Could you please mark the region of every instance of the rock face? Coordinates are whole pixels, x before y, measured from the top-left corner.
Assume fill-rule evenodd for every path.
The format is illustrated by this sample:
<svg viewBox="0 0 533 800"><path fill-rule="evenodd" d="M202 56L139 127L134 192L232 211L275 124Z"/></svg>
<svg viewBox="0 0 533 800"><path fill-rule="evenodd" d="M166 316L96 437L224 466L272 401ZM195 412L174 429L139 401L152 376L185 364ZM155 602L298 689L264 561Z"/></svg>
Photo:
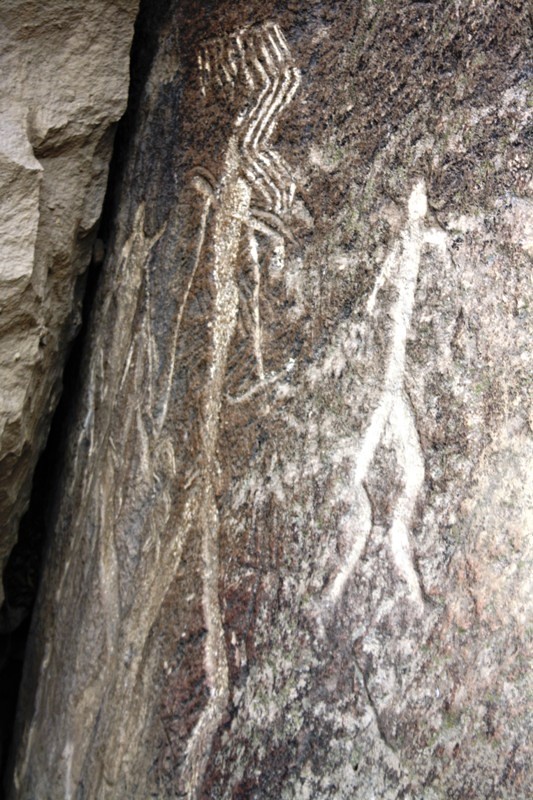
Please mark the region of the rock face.
<svg viewBox="0 0 533 800"><path fill-rule="evenodd" d="M79 324L79 306L82 277L89 263L106 186L115 124L124 111L129 79L129 55L138 0L92 0L82 3L66 0L53 0L44 4L35 0L3 0L0 12L0 67L2 87L0 97L0 494L0 570L4 565L15 540L20 519L28 503L33 469L45 441L61 387L61 376L69 344ZM0 587L0 606L4 594Z"/></svg>
<svg viewBox="0 0 533 800"><path fill-rule="evenodd" d="M146 4L143 35L155 50L123 179L120 206L101 283L84 368L84 387L70 441L55 527L34 624L19 713L11 798L387 798L527 799L532 791L526 743L531 546L530 290L531 204L525 129L530 117L526 94L527 8L520 0L408 2L195 2Z"/></svg>

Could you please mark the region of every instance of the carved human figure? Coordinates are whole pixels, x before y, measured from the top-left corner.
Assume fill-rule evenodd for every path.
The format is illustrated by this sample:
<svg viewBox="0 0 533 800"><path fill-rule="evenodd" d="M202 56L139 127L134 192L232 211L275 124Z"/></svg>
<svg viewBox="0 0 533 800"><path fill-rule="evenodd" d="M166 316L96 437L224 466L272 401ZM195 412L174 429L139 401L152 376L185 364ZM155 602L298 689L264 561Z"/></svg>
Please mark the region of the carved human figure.
<svg viewBox="0 0 533 800"><path fill-rule="evenodd" d="M217 178L199 168L192 181L204 198L193 267L172 321L170 339L157 332L154 323L147 266L151 250L164 234L164 226L152 239L145 237L144 206L140 206L117 268L120 288L111 341L105 345L114 349L110 363L124 365L122 370L107 373L107 355L103 347L92 355L85 418L79 434L74 468L84 473L73 512L77 522L57 588L57 597L78 597L80 579L97 600L105 636L100 663L95 663L89 637L76 642L81 691L56 694L50 677L63 655L52 641L48 648L35 701L35 719L25 732L27 757L18 764L14 780L17 787L23 786L30 769L31 740L49 721L44 709L53 695L56 721L65 734L58 766L66 798L82 780L87 797L116 798L117 785L128 773L128 764L138 757L148 710L147 693L153 690L149 676L156 654L147 655L149 638L181 562L184 545L193 530L199 533L203 564L202 604L205 629L204 671L210 694L189 740L177 790L180 796L196 797L211 744L229 699L229 680L218 588L219 516L215 493L220 416L229 352L240 310L236 275L243 243L248 245L259 274L259 254L254 248L254 230L260 230L281 242L286 234L283 218L294 197L294 182L282 159L269 145L277 121L296 90L300 78L279 27L270 23L246 29L200 48L200 83L204 95L222 86L240 90L243 101L236 114ZM169 413L172 406L182 322L201 266L210 269L214 288L206 354L209 362L198 402L199 429L193 467L182 489L183 504L175 510L177 467L175 429ZM116 544L133 519L142 530L142 548L125 567ZM258 379L262 376L260 321L257 312L255 340ZM128 568L134 574L129 583L140 590L122 597L122 577ZM120 458L126 446L137 455L127 470ZM114 294L110 291L101 316L113 315ZM80 629L87 627L86 604L78 610ZM88 769L90 752L98 752L98 769ZM87 562L95 565L89 576L79 574ZM74 722L83 716L90 738ZM99 470L83 469L98 456ZM86 545L88 558L73 557ZM96 533L90 537L83 536L88 527ZM57 613L67 615L66 604ZM97 394L105 392L112 403Z"/></svg>
<svg viewBox="0 0 533 800"><path fill-rule="evenodd" d="M202 94L225 87L243 89L244 108L236 115L218 181L204 169L195 170L193 184L205 197L195 268L192 273L187 294L191 291L197 266L201 261L208 229L212 233L214 296L211 324L210 360L206 384L202 393L201 472L198 482L197 509L202 535L203 577L203 607L206 630L205 670L210 689L209 701L189 740L182 780L187 795L192 798L209 754L209 744L219 724L229 699L229 678L218 592L218 552L219 518L214 481L218 473L217 452L219 425L229 350L235 332L239 310L239 296L237 280L238 260L242 237L246 241L255 272L254 345L258 379L264 380L259 311L259 291L260 267L257 243L254 232L256 228L282 242L285 228L282 218L293 202L295 186L291 173L277 152L270 147L270 141L280 115L294 96L300 79L282 32L276 24L268 23L240 30L226 39L216 39L202 45L198 55L199 75Z"/></svg>
<svg viewBox="0 0 533 800"><path fill-rule="evenodd" d="M402 489L395 503L388 535L392 557L398 573L407 586L409 598L420 608L424 607L423 590L414 563L410 538L410 531L416 504L424 483L424 460L412 407L405 388L406 342L414 305L416 287L422 250L427 245L435 245L445 250L445 233L426 226L427 201L424 183L421 179L413 186L408 203L408 219L399 241L393 248L386 260L367 304L367 315L370 320L374 316L377 294L384 284L391 283L396 291L396 299L390 312L392 323L384 380L376 406L355 447L350 445L353 462L353 470L351 475L352 509L341 523L351 543L347 555L329 585L321 604L323 612L339 600L361 556L372 528L371 505L364 485L372 463L380 446L386 444L393 448L402 482Z"/></svg>

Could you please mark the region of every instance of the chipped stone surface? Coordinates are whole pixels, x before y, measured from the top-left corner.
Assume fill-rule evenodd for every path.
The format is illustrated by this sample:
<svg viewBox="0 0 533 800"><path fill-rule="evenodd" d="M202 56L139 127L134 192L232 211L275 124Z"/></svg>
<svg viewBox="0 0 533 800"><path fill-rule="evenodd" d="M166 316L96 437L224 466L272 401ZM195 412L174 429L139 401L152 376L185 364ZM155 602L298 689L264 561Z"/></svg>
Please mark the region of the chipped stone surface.
<svg viewBox="0 0 533 800"><path fill-rule="evenodd" d="M78 325L81 278L88 265L106 186L114 126L126 107L129 73L129 54L138 0L91 0L83 4L66 0L53 0L44 4L33 0L3 0L0 15L0 261L0 571L15 541L18 523L27 506L33 469L47 436L51 415L57 402L67 349ZM0 585L0 605L4 592Z"/></svg>
<svg viewBox="0 0 533 800"><path fill-rule="evenodd" d="M86 353L83 390L72 429L56 522L33 631L19 712L12 798L279 798L523 800L530 797L528 623L531 617L532 465L529 236L530 178L525 132L530 120L526 90L527 14L520 0L447 2L221 2L201 5L181 0L140 16L154 51L123 178L123 190Z"/></svg>

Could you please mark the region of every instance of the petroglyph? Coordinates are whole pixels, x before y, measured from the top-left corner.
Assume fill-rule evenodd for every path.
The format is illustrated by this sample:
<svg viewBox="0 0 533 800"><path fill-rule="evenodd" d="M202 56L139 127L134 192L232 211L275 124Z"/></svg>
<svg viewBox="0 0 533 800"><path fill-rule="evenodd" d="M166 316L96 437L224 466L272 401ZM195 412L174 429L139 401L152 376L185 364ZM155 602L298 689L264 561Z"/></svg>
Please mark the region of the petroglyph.
<svg viewBox="0 0 533 800"><path fill-rule="evenodd" d="M188 797L194 797L209 754L210 744L229 700L228 669L222 619L218 593L219 568L218 560L219 518L215 487L218 466L216 454L224 384L230 346L235 332L239 310L239 294L236 276L239 251L243 237L252 261L254 276L254 326L253 343L259 381L264 380L259 302L261 264L255 231L259 230L275 240L279 251L285 228L282 217L291 206L295 190L294 180L280 156L270 148L270 141L279 117L292 98L299 84L299 73L294 65L283 35L276 24L268 24L244 29L225 39L216 39L203 44L198 55L201 92L205 97L212 88L228 87L231 93L244 89L244 109L237 114L218 182L204 170L195 170L193 185L205 198L197 251L197 263L204 247L207 220L211 212L214 258L213 273L215 292L211 324L210 364L203 398L200 465L196 511L202 536L203 574L203 612L207 632L204 665L210 692L209 700L190 738L182 774L183 787ZM195 265L183 304L185 304L194 278Z"/></svg>
<svg viewBox="0 0 533 800"><path fill-rule="evenodd" d="M289 169L281 157L270 145L279 117L292 100L300 84L300 73L294 63L284 36L277 24L267 23L242 29L226 38L217 38L202 44L198 56L199 76L201 91L205 97L210 90L218 91L225 88L232 94L238 88L243 95L244 103L234 122L240 158L240 168L252 188L253 199L260 207L281 214L290 208L295 194L295 182Z"/></svg>
<svg viewBox="0 0 533 800"><path fill-rule="evenodd" d="M367 303L367 317L371 320L375 315L377 294L388 283L395 289L397 297L390 312L392 327L384 381L376 407L354 450L353 446L346 446L354 465L350 481L353 494L352 511L342 524L347 527L351 543L347 556L330 584L323 602L324 611L339 600L360 558L372 528L371 506L365 485L371 465L381 444L386 444L393 448L402 481L402 492L396 501L388 534L393 561L400 576L406 583L409 595L415 604L422 608L424 604L422 587L413 561L410 539L410 530L417 500L424 483L424 461L413 411L404 386L407 336L413 311L416 286L423 246L433 246L446 250L445 232L427 227L424 221L427 211L427 201L424 183L420 181L413 188L408 203L408 222L399 240L386 259Z"/></svg>
<svg viewBox="0 0 533 800"><path fill-rule="evenodd" d="M272 381L266 378L263 364L261 322L259 307L260 285L262 268L260 250L255 232L260 232L273 242L276 260L283 266L285 254L285 240L294 238L284 219L294 200L296 185L291 172L280 155L271 146L271 140L280 116L293 98L300 82L300 74L292 59L288 46L278 25L270 23L244 28L225 38L217 38L202 44L198 54L198 62L200 89L205 98L210 91L219 92L226 88L232 97L239 90L241 107L234 120L234 141L238 156L238 172L251 189L250 202L242 220L247 229L248 251L252 261L254 280L252 313L254 324L253 338L257 377L260 384ZM202 168L195 171L193 186L205 196L205 206L218 203L215 179ZM240 398L229 398L234 402L249 396L249 390Z"/></svg>
<svg viewBox="0 0 533 800"><path fill-rule="evenodd" d="M148 240L143 235L144 209L141 205L136 216L131 236L124 246L116 280L121 292L112 336L105 353L103 349L95 353L90 366L83 421L74 450L73 470L79 477L80 490L73 512L76 535L72 537L56 590L58 631L65 614L74 614L81 631L92 624L84 616L84 608L73 609L60 601L66 596L78 596L80 582L84 582L85 592L93 592L104 632L103 648L100 663L93 663L90 642L79 641L78 665L86 680L85 688L75 696L66 691L55 702L62 729L73 734L64 745L64 797L71 797L79 778L89 743L84 732L78 731L71 721L81 712L89 728L95 723L94 736L102 753L102 769L86 776L85 785L90 796L114 797L113 787L128 755L138 740L130 726L141 720L143 654L137 643L146 642L178 566L187 525L172 537L164 538L170 510L170 484L175 475L174 452L169 438L153 432L150 405L123 403L127 394L142 398L149 370L150 352L154 345L147 320L143 318L143 336L134 336L135 313L142 288L148 254L162 235L164 228ZM123 569L116 546L115 531L128 526L126 498L133 480L118 455L130 440L139 456L134 480L141 499L147 499L146 533L133 584L141 587L124 613L124 599L120 593L120 576ZM36 703L36 716L49 694L48 676L64 656L53 640L42 668L42 676ZM80 576L76 557L86 547L86 562L94 561L95 568L90 575ZM105 356L109 351L124 369L109 373ZM122 710L125 705L140 712L126 725ZM20 785L28 768L27 762L21 762L14 779ZM101 315L108 318L115 299L110 291ZM84 541L82 521L99 534ZM113 413L117 407L128 410L119 420ZM88 468L96 458L101 467L98 471ZM122 271L128 267L129 281L123 281ZM100 708L94 698L100 698Z"/></svg>
<svg viewBox="0 0 533 800"><path fill-rule="evenodd" d="M269 238L279 257L290 234L284 218L296 190L290 171L270 145L276 123L298 87L299 76L279 27L269 23L202 46L198 60L203 96L226 87L239 103L219 174L213 175L204 168L194 170L190 182L203 200L191 269L173 313L170 338L158 331L149 265L151 252L164 234L164 227L149 239L144 235L144 207L140 208L121 253L114 281L100 314L113 320L111 337L92 355L85 404L72 463L80 488L71 508L75 530L58 583L57 630L68 628L63 616L74 613L81 630L91 628L84 608L97 609L104 633L99 661L95 662L90 637L77 643L76 661L85 684L80 692L54 695L55 719L71 738L61 744L67 756L61 769L65 796L82 780L87 797L114 798L117 785L138 753L151 684L146 652L150 634L178 570L187 536L198 531L203 563L202 608L206 632L204 666L210 696L190 737L181 772L180 792L190 798L196 797L211 745L229 700L229 677L218 588L219 511L216 500L217 450L228 358L239 315L239 292L236 276L243 247L249 252L256 281L253 343L259 383L264 377L259 306L261 255L257 231ZM213 289L205 381L198 399L198 447L190 471L177 488L177 454L171 417L184 315L194 294L198 273L210 269ZM53 667L43 672L36 712L43 725L49 723L39 709L53 691L48 678L63 655L53 643L49 655ZM77 597L81 582L95 597L95 605L82 606L61 602L63 598ZM99 753L99 770L85 769L90 748ZM86 720L91 740L73 723L79 716ZM21 763L15 779L21 785L29 763ZM136 456L126 467L120 457L126 449ZM88 575L79 572L92 562L95 566ZM124 366L110 371L109 364ZM175 509L176 496L183 505ZM129 536L134 526L139 536ZM121 710L130 709L126 720Z"/></svg>

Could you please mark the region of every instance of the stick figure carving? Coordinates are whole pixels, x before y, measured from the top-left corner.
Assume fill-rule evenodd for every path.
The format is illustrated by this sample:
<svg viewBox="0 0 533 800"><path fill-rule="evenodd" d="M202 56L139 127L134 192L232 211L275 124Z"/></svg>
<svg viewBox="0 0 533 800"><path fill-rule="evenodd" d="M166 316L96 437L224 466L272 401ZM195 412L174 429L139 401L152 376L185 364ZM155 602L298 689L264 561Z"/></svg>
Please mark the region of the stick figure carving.
<svg viewBox="0 0 533 800"><path fill-rule="evenodd" d="M416 286L422 249L428 243L445 250L445 232L425 226L424 219L427 212L427 201L424 183L420 181L413 187L408 203L408 221L399 241L394 247L386 260L367 304L367 317L374 316L377 293L386 282L392 283L397 293L397 298L391 310L392 328L384 382L376 407L356 446L355 453L350 445L354 465L351 480L353 496L352 510L340 524L350 529L351 547L340 568L328 587L321 607L325 610L340 599L364 549L372 527L371 505L364 485L371 465L381 444L386 442L393 447L403 482L402 491L396 502L389 531L389 540L394 563L399 574L406 584L409 596L420 609L424 605L422 588L412 557L409 531L416 503L424 483L424 462L413 411L404 386L407 335L413 311Z"/></svg>

